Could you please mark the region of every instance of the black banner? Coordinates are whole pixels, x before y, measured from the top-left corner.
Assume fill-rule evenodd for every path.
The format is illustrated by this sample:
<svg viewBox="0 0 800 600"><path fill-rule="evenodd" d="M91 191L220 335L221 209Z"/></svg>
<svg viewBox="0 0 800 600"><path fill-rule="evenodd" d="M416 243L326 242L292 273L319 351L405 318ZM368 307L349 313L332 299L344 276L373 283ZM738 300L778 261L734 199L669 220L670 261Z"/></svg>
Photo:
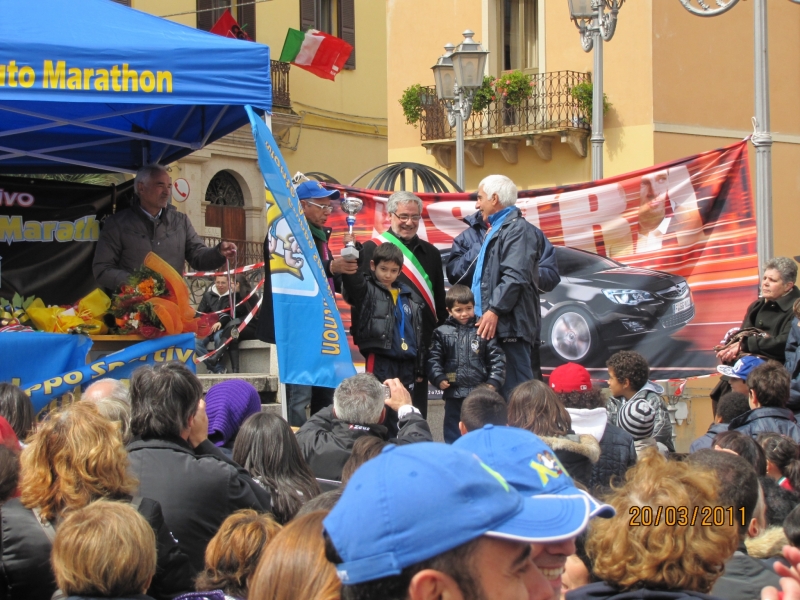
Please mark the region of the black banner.
<svg viewBox="0 0 800 600"><path fill-rule="evenodd" d="M128 204L133 188L132 181L118 186L99 186L22 177L0 177L0 297L10 299L16 292L25 297L35 295L49 305L72 304L94 289L96 285L92 272L92 261L103 218L113 213L115 204L118 209Z"/></svg>

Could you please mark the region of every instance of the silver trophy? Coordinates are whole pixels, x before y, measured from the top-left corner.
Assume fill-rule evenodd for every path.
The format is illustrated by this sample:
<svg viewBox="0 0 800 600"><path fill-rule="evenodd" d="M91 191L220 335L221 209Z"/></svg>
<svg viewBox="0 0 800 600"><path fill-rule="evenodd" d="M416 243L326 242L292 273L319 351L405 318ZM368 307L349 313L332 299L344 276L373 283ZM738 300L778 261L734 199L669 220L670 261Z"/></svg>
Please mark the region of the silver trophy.
<svg viewBox="0 0 800 600"><path fill-rule="evenodd" d="M340 203L343 211L347 214L346 221L349 227L349 234L353 236L353 230L356 220L356 215L363 209L363 200L350 196L344 196ZM355 246L355 242L350 240L341 251L341 256L348 260L357 260L359 256L359 252Z"/></svg>

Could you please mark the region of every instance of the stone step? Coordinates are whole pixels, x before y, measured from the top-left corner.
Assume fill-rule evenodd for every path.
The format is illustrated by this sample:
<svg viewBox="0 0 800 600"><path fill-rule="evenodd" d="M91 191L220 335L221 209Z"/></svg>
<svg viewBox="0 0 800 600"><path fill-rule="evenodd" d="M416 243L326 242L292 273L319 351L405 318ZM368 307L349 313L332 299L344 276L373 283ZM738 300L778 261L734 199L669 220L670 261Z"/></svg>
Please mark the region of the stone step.
<svg viewBox="0 0 800 600"><path fill-rule="evenodd" d="M197 374L202 384L205 392L213 385L224 381L233 380L243 380L253 385L263 398L273 402L276 400L279 387L278 376L260 373L216 374Z"/></svg>

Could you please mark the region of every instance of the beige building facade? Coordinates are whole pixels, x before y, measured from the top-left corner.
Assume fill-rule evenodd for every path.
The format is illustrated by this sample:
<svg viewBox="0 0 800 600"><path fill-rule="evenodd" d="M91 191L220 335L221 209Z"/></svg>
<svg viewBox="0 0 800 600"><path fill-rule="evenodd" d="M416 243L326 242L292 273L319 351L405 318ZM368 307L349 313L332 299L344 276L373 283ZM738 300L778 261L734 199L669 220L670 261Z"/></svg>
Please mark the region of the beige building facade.
<svg viewBox="0 0 800 600"><path fill-rule="evenodd" d="M271 46L274 112L268 120L291 173L314 172L342 183L349 183L364 171L386 162L387 152L385 7L371 0L149 0L130 0L131 7L187 26L208 29L227 7L248 33L255 33L255 41ZM266 234L263 187L252 137L247 126L171 165L173 179L184 178L189 182L191 191L188 200L175 206L189 215L198 232L211 238L220 237L244 242L240 262L255 262ZM277 63L288 29L313 27L356 42L353 64L337 76L335 81L324 80L296 67Z"/></svg>

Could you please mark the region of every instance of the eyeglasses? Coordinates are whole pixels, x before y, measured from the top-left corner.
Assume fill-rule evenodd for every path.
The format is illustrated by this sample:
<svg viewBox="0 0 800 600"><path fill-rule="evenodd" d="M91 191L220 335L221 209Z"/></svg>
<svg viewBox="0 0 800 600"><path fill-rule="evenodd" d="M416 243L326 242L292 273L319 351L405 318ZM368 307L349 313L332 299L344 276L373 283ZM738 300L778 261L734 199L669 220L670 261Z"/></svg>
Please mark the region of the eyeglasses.
<svg viewBox="0 0 800 600"><path fill-rule="evenodd" d="M329 213L333 211L333 206L329 205L324 205L318 204L309 200L302 200L302 201L312 205L324 211Z"/></svg>
<svg viewBox="0 0 800 600"><path fill-rule="evenodd" d="M392 213L396 218L402 222L413 222L415 223L420 221L422 215L400 215L396 213Z"/></svg>

